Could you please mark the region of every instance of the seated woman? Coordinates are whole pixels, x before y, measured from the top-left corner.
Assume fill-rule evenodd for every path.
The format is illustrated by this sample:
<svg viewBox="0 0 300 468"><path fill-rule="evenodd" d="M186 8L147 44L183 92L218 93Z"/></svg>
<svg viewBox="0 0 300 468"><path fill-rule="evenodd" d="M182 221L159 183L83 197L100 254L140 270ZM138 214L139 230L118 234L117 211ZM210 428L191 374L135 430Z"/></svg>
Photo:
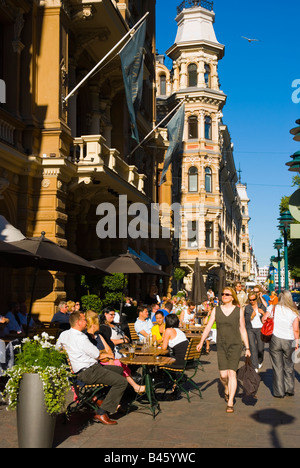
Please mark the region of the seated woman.
<svg viewBox="0 0 300 468"><path fill-rule="evenodd" d="M100 333L110 347L114 354L115 358L120 359L122 356L118 349L121 344L129 344L131 339L124 335L123 330L114 322L115 316L115 310L111 307L106 307L102 312L100 316Z"/></svg>
<svg viewBox="0 0 300 468"><path fill-rule="evenodd" d="M123 375L129 383L133 388L136 393L141 393L145 392L145 386L141 386L136 383L131 376L131 372L128 366L122 363L118 360L114 358L114 355L111 349L104 339L99 333L99 319L98 314L90 310L86 312L87 328L87 335L90 341L101 351L101 355L100 362L103 365L115 365L123 368Z"/></svg>
<svg viewBox="0 0 300 468"><path fill-rule="evenodd" d="M166 328L164 333L163 340L162 349L166 351L168 347L172 349L173 353L173 357L175 358L175 362L171 365L173 369L180 368L184 365L184 361L187 348L189 343L185 335L179 328L179 319L177 315L173 314L169 314L169 315L165 317Z"/></svg>
<svg viewBox="0 0 300 468"><path fill-rule="evenodd" d="M187 300L187 308L182 310L182 311L179 318L181 326L183 326L186 324L194 324L195 322L195 311L196 313L195 307L196 307L194 302L189 300L188 302Z"/></svg>
<svg viewBox="0 0 300 468"><path fill-rule="evenodd" d="M153 343L155 341L159 344L161 344L163 340L163 334L165 330L165 327L164 314L162 311L158 310L155 314L155 316L156 324L152 327L151 331Z"/></svg>

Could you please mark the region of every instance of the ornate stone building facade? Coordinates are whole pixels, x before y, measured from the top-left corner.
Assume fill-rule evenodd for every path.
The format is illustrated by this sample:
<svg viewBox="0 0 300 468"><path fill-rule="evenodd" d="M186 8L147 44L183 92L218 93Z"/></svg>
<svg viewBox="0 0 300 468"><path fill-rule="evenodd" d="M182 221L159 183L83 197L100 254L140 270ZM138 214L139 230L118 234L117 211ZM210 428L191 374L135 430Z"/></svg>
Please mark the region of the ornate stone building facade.
<svg viewBox="0 0 300 468"><path fill-rule="evenodd" d="M155 94L155 2L151 0L136 1L92 0L88 3L75 0L5 0L0 3L0 78L6 89L6 99L0 102L0 214L27 236L39 236L43 230L48 238L88 259L94 259L125 252L130 245L138 252L142 250L155 259L158 251L168 248L167 241L146 239L99 239L96 234L97 216L96 211L99 203L108 202L118 207L119 195L127 195L128 204L139 202L148 205L157 199L156 185L158 164L163 160L163 140L158 134L150 146L143 146L128 158L136 143L130 137L130 125L119 56L112 57L65 102L64 98L148 11L145 51L143 98L137 121L141 140L153 129L156 119ZM76 298L75 281L61 273L53 273L51 287L41 291L32 311L39 313L42 320L51 318L59 299ZM1 270L2 304L7 308L7 301L28 298L31 285L30 275ZM149 279L142 285L136 285L135 291L137 295L148 288ZM44 283L40 279L38 288Z"/></svg>
<svg viewBox="0 0 300 468"><path fill-rule="evenodd" d="M233 154L233 146L227 126L223 122L223 108L226 102L226 96L220 88L218 73L218 62L224 57L224 46L218 42L213 26L215 15L212 9L212 2L199 0L193 1L185 0L177 9L177 34L174 44L166 53L173 62L173 67L171 71L164 65L164 56L158 54L156 78L158 94L157 105L158 118L162 119L180 100L185 101L185 126L182 158L177 156L172 165L172 174L169 170L166 184L172 187L172 201L180 201L182 208L182 235L174 250L174 263L186 269L189 274L185 286L190 289L194 263L197 256L210 286L217 275L220 267L225 269L227 284L241 278L246 279L246 272L242 269L245 261L248 274L250 262L248 262L249 246L249 239L243 235L243 229L248 229L248 219L242 210L248 209L247 200L240 196L237 186L238 179ZM244 244L248 244L244 253Z"/></svg>

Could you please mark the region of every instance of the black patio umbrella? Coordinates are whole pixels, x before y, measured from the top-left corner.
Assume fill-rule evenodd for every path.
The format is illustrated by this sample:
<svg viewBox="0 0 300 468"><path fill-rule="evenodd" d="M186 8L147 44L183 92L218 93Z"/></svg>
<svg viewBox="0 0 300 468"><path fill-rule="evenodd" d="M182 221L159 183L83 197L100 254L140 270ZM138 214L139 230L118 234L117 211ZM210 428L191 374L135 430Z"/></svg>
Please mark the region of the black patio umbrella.
<svg viewBox="0 0 300 468"><path fill-rule="evenodd" d="M170 276L158 268L147 263L141 260L141 259L127 251L127 253L101 259L90 262L94 265L105 270L110 273L124 273L125 275L130 274L146 274L162 276ZM120 314L122 314L123 300L120 305ZM125 277L124 279L124 286L125 288ZM123 295L124 293L124 288L123 289Z"/></svg>
<svg viewBox="0 0 300 468"><path fill-rule="evenodd" d="M0 267L4 267L19 268L37 266L39 259L39 257L27 251L16 246L4 241L0 240Z"/></svg>
<svg viewBox="0 0 300 468"><path fill-rule="evenodd" d="M40 237L33 237L9 243L11 245L23 249L39 258L38 269L67 272L77 274L94 274L107 273L102 268L94 265L92 263L50 240L45 237L45 232L42 232Z"/></svg>
<svg viewBox="0 0 300 468"><path fill-rule="evenodd" d="M219 300L221 300L222 291L226 286L226 273L223 265L219 266L221 267L216 267L210 270L209 273L212 278L213 278L214 284L214 289Z"/></svg>
<svg viewBox="0 0 300 468"><path fill-rule="evenodd" d="M25 239L9 243L9 245L20 248L38 257L38 261L35 265L35 271L31 294L31 298L27 323L27 330L31 317L33 300L36 282L37 277L39 270L44 270L59 271L77 274L108 274L105 270L100 267L94 265L90 262L53 242L45 237L45 232L42 232L40 237L25 238Z"/></svg>
<svg viewBox="0 0 300 468"><path fill-rule="evenodd" d="M96 260L91 262L91 263L99 268L101 268L110 273L138 274L147 274L165 276L170 276L158 268L143 261L140 258L128 252L127 253L101 259Z"/></svg>
<svg viewBox="0 0 300 468"><path fill-rule="evenodd" d="M207 293L205 285L203 276L201 271L199 261L197 257L196 259L194 269L192 284L192 288L191 297L192 301L197 305L199 305L206 300L207 300Z"/></svg>

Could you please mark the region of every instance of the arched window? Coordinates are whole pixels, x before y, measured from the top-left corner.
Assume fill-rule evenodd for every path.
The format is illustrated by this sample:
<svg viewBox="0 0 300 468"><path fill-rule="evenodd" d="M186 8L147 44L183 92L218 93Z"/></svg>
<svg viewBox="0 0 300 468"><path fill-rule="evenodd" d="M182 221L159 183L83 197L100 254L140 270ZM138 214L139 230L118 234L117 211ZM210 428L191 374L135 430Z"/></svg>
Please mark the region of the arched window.
<svg viewBox="0 0 300 468"><path fill-rule="evenodd" d="M162 74L161 76L160 74L160 94L161 96L165 96L166 94L166 75Z"/></svg>
<svg viewBox="0 0 300 468"><path fill-rule="evenodd" d="M209 193L213 192L212 191L212 172L211 168L207 167L205 169L205 191Z"/></svg>
<svg viewBox="0 0 300 468"><path fill-rule="evenodd" d="M188 175L188 188L189 192L198 192L198 171L196 167L194 166L193 166L189 168Z"/></svg>
<svg viewBox="0 0 300 468"><path fill-rule="evenodd" d="M198 139L198 120L196 116L190 116L188 120L188 138L191 139Z"/></svg>
<svg viewBox="0 0 300 468"><path fill-rule="evenodd" d="M198 72L197 65L195 64L190 64L188 67L188 87L197 87L198 76Z"/></svg>
<svg viewBox="0 0 300 468"><path fill-rule="evenodd" d="M211 87L211 70L209 65L207 64L205 64L205 67L204 78L206 86L209 88Z"/></svg>
<svg viewBox="0 0 300 468"><path fill-rule="evenodd" d="M210 140L212 139L212 125L211 118L208 116L206 116L205 119L205 139Z"/></svg>

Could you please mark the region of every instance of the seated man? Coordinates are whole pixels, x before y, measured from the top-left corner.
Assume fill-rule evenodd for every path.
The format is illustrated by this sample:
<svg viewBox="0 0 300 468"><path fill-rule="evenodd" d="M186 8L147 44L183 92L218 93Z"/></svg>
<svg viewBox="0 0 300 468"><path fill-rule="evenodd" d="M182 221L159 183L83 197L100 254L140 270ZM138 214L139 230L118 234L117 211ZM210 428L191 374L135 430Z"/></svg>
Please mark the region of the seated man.
<svg viewBox="0 0 300 468"><path fill-rule="evenodd" d="M3 336L14 334L18 334L19 335L23 333L22 325L19 322L18 318L18 314L20 310L20 306L18 302L14 302L10 304L10 308L9 312L5 315L5 319L7 320L7 323L5 328L3 332Z"/></svg>
<svg viewBox="0 0 300 468"><path fill-rule="evenodd" d="M51 326L55 324L58 324L60 329L62 330L66 330L70 328L70 324L69 320L70 314L68 311L68 306L67 302L63 301L62 300L59 304L57 313L55 313L51 321Z"/></svg>
<svg viewBox="0 0 300 468"><path fill-rule="evenodd" d="M20 323L23 328L24 332L25 331L27 327L28 317L27 310L27 306L25 302L21 302L19 305L19 312L17 316ZM34 321L32 317L29 321L29 328L33 329L36 326Z"/></svg>
<svg viewBox="0 0 300 468"><path fill-rule="evenodd" d="M73 369L79 380L87 384L103 384L111 387L101 405L99 400L97 413L92 420L108 425L114 425L118 423L110 419L108 413L115 413L125 390L128 384L126 379L122 376L123 368L118 366L101 365L99 362L101 351L94 345L90 341L85 333L82 332L86 329L86 319L84 313L77 311L70 314L70 324L71 328L61 333L56 344L56 349L60 349L62 345L68 354Z"/></svg>
<svg viewBox="0 0 300 468"><path fill-rule="evenodd" d="M164 316L164 318L172 312L173 306L172 302L168 301L169 302L166 302L163 308L159 309L159 310L163 312ZM155 324L156 320L155 314L152 319L153 324L154 322Z"/></svg>
<svg viewBox="0 0 300 468"><path fill-rule="evenodd" d="M148 310L146 306L138 306L137 311L138 317L134 325L136 333L138 334L139 338L141 341L145 341L145 337L146 338L151 335L151 332L153 324L149 317L149 315Z"/></svg>

